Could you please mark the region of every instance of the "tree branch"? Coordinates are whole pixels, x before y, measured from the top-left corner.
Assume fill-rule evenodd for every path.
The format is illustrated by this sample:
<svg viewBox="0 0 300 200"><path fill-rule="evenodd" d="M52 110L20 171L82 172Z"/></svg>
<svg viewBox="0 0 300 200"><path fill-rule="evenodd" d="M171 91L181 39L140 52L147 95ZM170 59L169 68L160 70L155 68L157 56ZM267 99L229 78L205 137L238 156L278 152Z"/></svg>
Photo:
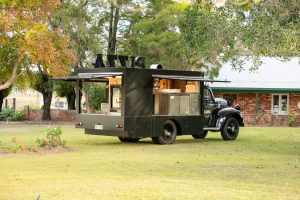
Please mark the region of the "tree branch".
<svg viewBox="0 0 300 200"><path fill-rule="evenodd" d="M89 1L90 0L86 0L82 7L83 9L86 5L87 7L87 5Z"/></svg>
<svg viewBox="0 0 300 200"><path fill-rule="evenodd" d="M3 90L9 88L15 80L16 78L18 67L19 66L21 59L22 61L22 57L20 54L14 63L12 73L9 79L4 83L0 85L0 90Z"/></svg>
<svg viewBox="0 0 300 200"><path fill-rule="evenodd" d="M43 78L43 80L47 80L48 78L47 74L43 72L43 70L41 68L40 64L37 65L39 71L41 74Z"/></svg>

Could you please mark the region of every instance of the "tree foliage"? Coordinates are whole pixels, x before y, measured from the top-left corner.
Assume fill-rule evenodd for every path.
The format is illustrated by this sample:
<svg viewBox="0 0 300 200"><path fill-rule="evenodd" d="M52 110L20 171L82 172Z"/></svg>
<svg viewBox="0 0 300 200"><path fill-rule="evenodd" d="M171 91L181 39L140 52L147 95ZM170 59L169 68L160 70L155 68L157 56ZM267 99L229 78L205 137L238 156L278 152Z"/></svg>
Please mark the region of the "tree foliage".
<svg viewBox="0 0 300 200"><path fill-rule="evenodd" d="M54 91L55 91L57 96L60 97L66 97L67 99L68 106L68 110L75 110L75 103L76 95L75 90L74 83L67 82L63 81L56 81L54 85Z"/></svg>
<svg viewBox="0 0 300 200"><path fill-rule="evenodd" d="M241 69L246 60L252 60L254 70L261 64L260 57L265 56L285 58L295 57L299 56L299 12L299 4L294 0L276 0L271 3L268 1L241 1L227 0L225 4L221 6L217 6L211 1L200 1L191 5L186 11L180 25L182 36L187 45L186 52L192 61L200 63L199 67L205 67L216 75L223 62L231 62L234 67Z"/></svg>
<svg viewBox="0 0 300 200"><path fill-rule="evenodd" d="M183 45L180 36L178 22L181 18L187 5L186 3L178 3L166 0L167 1L150 1L149 6L146 10L145 15L133 23L127 35L128 37L123 39L129 44L125 47L125 51L135 55L142 55L147 57L147 63L148 65L156 63L162 64L166 68L179 69L183 69L187 67L186 59L183 53L182 48Z"/></svg>
<svg viewBox="0 0 300 200"><path fill-rule="evenodd" d="M0 43L1 58L0 60L4 67L0 70L4 74L0 79L0 90L9 87L16 78L18 72L29 66L33 67L40 65L45 71L51 75L59 76L66 75L69 71L68 67L70 63L72 63L75 57L69 47L70 45L69 38L64 35L59 29L51 29L47 22L50 15L60 4L60 0L41 0L19 1L8 0L4 1L2 0L0 8Z"/></svg>
<svg viewBox="0 0 300 200"><path fill-rule="evenodd" d="M99 10L99 6L103 5L95 0L86 1L80 0L64 0L59 8L51 15L50 24L52 27L61 29L66 36L67 34L70 38L71 45L77 56L76 64L75 66L80 68L83 67L91 66L95 53L102 53L102 44L100 36L102 27L101 20L97 19Z"/></svg>

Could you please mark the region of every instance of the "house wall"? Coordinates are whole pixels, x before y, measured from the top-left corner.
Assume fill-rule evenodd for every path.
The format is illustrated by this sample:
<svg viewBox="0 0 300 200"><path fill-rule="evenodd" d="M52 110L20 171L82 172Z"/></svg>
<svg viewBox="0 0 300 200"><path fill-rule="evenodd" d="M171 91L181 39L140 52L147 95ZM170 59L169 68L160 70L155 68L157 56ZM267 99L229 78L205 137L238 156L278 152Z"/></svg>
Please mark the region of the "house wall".
<svg viewBox="0 0 300 200"><path fill-rule="evenodd" d="M13 99L15 99L15 110L19 110L24 108L24 106L29 106L33 109L38 109L39 107L40 109L43 104L43 99L42 94L38 92L33 90L19 91L15 89L10 93L12 94L9 95L4 99L3 108L5 108L5 102L7 99L7 106L12 108L13 104ZM51 109L67 109L67 102L66 98L61 98L56 96L55 91L52 98L51 107Z"/></svg>
<svg viewBox="0 0 300 200"><path fill-rule="evenodd" d="M236 94L237 96L236 103L241 104L241 111L244 116L244 121L246 125L267 126L290 126L290 117L292 116L286 115L272 115L272 93L266 93L258 94L258 108L256 113L256 93L234 93L230 92L230 94ZM289 94L289 102L288 106L290 115L295 115L297 119L297 126L300 126L300 110L297 105L300 100L300 94ZM229 94L224 92L222 93L214 93L214 97L220 97L222 98L224 94Z"/></svg>

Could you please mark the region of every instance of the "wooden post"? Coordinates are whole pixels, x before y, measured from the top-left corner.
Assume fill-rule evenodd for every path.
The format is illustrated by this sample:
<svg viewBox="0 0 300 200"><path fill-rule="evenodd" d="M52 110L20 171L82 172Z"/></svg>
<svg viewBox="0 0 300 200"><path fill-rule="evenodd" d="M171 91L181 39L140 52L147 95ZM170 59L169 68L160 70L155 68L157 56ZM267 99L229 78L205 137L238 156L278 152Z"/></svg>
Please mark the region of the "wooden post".
<svg viewBox="0 0 300 200"><path fill-rule="evenodd" d="M8 108L8 101L9 100L5 99L5 108Z"/></svg>
<svg viewBox="0 0 300 200"><path fill-rule="evenodd" d="M13 102L12 107L13 110L16 110L16 98L13 98Z"/></svg>
<svg viewBox="0 0 300 200"><path fill-rule="evenodd" d="M25 120L29 120L30 118L30 109L28 105L26 106L24 106L24 118Z"/></svg>

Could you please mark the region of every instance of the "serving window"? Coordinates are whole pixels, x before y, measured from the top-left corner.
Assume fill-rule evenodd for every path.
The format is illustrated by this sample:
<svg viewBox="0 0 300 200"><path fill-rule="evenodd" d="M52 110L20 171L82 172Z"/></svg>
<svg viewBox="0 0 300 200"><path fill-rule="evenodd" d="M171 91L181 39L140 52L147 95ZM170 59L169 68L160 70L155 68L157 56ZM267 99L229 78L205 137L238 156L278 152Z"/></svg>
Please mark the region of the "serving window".
<svg viewBox="0 0 300 200"><path fill-rule="evenodd" d="M154 115L174 115L178 116L185 115L199 115L199 110L200 98L199 94L200 88L200 82L198 81L174 80L154 78L153 86L154 104Z"/></svg>
<svg viewBox="0 0 300 200"><path fill-rule="evenodd" d="M121 115L122 105L122 76L117 76L115 77L110 77L98 79L88 80L90 81L84 81L81 90L82 95L81 96L81 113L93 114L112 115Z"/></svg>

